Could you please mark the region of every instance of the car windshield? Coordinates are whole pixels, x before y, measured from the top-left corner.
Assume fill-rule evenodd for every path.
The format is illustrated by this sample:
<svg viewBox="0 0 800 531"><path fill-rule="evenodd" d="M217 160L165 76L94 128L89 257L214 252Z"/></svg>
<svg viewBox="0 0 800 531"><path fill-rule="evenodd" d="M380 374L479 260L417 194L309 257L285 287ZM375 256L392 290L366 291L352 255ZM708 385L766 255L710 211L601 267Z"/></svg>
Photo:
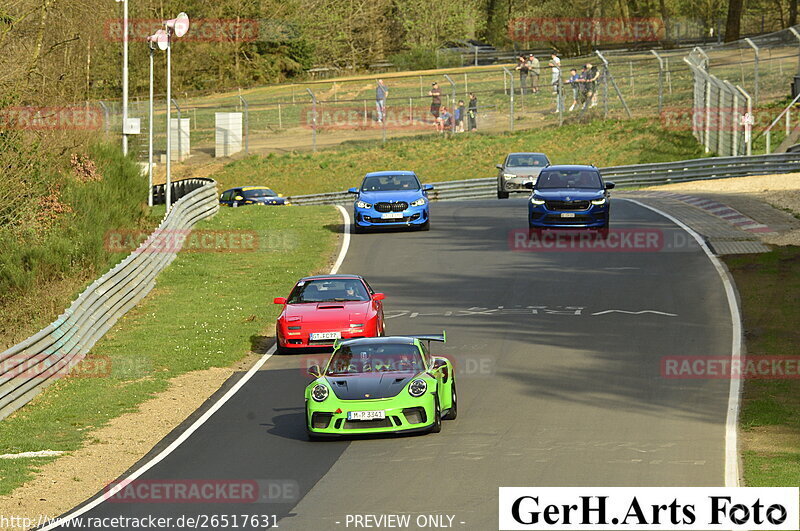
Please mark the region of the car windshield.
<svg viewBox="0 0 800 531"><path fill-rule="evenodd" d="M512 154L508 156L506 163L506 167L545 167L549 162L546 156L542 154Z"/></svg>
<svg viewBox="0 0 800 531"><path fill-rule="evenodd" d="M364 180L361 190L366 192L379 191L420 190L420 183L415 175L403 174L395 174L393 175L367 176Z"/></svg>
<svg viewBox="0 0 800 531"><path fill-rule="evenodd" d="M389 372L422 372L425 368L420 354L415 344L397 343L386 343L382 344L362 344L344 345L334 353L325 374L329 376Z"/></svg>
<svg viewBox="0 0 800 531"><path fill-rule="evenodd" d="M300 281L293 289L287 301L288 304L303 303L334 302L355 301L366 301L370 300L369 294L363 283L358 279L322 279L306 281Z"/></svg>
<svg viewBox="0 0 800 531"><path fill-rule="evenodd" d="M598 171L588 170L550 170L541 172L536 184L537 189L577 188L590 189L601 189L602 187Z"/></svg>
<svg viewBox="0 0 800 531"><path fill-rule="evenodd" d="M258 188L260 189L244 190L242 192L242 196L245 198L250 199L268 197L277 197L277 194L273 190L266 188Z"/></svg>

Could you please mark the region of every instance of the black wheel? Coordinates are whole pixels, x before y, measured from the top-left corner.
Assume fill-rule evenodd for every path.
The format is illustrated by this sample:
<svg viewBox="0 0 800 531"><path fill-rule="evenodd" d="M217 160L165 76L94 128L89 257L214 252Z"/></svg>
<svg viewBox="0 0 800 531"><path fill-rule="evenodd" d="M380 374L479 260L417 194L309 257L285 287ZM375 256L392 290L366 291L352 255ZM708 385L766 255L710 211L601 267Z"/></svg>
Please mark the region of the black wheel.
<svg viewBox="0 0 800 531"><path fill-rule="evenodd" d="M442 418L445 420L455 420L457 417L457 394L455 381L454 380L451 387L452 401L452 406Z"/></svg>
<svg viewBox="0 0 800 531"><path fill-rule="evenodd" d="M442 426L442 419L440 406L438 396L435 399L435 405L434 422L430 429L430 433L437 433L441 432Z"/></svg>
<svg viewBox="0 0 800 531"><path fill-rule="evenodd" d="M498 190L497 193L497 198L500 199L508 199L509 197L509 192L506 192Z"/></svg>
<svg viewBox="0 0 800 531"><path fill-rule="evenodd" d="M419 226L419 230L422 231L429 231L430 229L430 221L428 220L423 224Z"/></svg>
<svg viewBox="0 0 800 531"><path fill-rule="evenodd" d="M367 231L362 227L357 224L358 223L353 223L352 230L353 234L362 234Z"/></svg>

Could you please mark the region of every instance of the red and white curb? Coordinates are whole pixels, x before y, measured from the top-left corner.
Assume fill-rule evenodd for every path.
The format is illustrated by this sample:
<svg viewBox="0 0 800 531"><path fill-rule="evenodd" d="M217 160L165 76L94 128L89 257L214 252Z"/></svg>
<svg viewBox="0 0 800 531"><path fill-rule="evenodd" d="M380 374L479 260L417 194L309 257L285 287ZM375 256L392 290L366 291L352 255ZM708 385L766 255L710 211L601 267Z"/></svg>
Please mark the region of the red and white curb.
<svg viewBox="0 0 800 531"><path fill-rule="evenodd" d="M757 221L734 209L729 206L714 200L690 195L667 192L662 192L654 191L647 194L648 195L669 198L678 200L699 208L716 217L720 218L739 229L750 232L756 233L777 232L773 229Z"/></svg>

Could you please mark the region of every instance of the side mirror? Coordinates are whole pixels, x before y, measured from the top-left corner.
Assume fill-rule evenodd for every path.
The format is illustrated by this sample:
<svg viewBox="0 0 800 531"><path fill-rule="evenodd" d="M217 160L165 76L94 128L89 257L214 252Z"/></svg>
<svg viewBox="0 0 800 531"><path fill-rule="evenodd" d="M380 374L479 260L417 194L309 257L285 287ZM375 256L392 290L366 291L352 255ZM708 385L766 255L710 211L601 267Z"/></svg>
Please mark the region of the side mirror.
<svg viewBox="0 0 800 531"><path fill-rule="evenodd" d="M605 183L605 189L609 190L615 188L615 183L610 181Z"/></svg>
<svg viewBox="0 0 800 531"><path fill-rule="evenodd" d="M242 196L238 195L233 198L237 201L242 201L244 198Z"/></svg>
<svg viewBox="0 0 800 531"><path fill-rule="evenodd" d="M434 189L434 186L430 184L423 184L422 189L424 191L429 191Z"/></svg>
<svg viewBox="0 0 800 531"><path fill-rule="evenodd" d="M523 184L524 188L528 189L533 190L534 188L535 183L532 181L528 181Z"/></svg>
<svg viewBox="0 0 800 531"><path fill-rule="evenodd" d="M320 369L318 365L314 365L310 367L309 367L307 371L309 375L315 378L317 378L321 377L321 373Z"/></svg>
<svg viewBox="0 0 800 531"><path fill-rule="evenodd" d="M495 167L500 170L503 170L504 168L502 164L496 164L496 166Z"/></svg>
<svg viewBox="0 0 800 531"><path fill-rule="evenodd" d="M376 293L371 297L376 301L380 301L385 299L385 294L383 293Z"/></svg>
<svg viewBox="0 0 800 531"><path fill-rule="evenodd" d="M285 305L287 302L287 298L283 297L275 297L273 301L274 304L278 304Z"/></svg>
<svg viewBox="0 0 800 531"><path fill-rule="evenodd" d="M358 188L356 187L351 187L353 188L349 188L347 192L353 194L358 194L359 192Z"/></svg>
<svg viewBox="0 0 800 531"><path fill-rule="evenodd" d="M439 358L434 358L433 370L437 370L447 365L447 364L446 360Z"/></svg>

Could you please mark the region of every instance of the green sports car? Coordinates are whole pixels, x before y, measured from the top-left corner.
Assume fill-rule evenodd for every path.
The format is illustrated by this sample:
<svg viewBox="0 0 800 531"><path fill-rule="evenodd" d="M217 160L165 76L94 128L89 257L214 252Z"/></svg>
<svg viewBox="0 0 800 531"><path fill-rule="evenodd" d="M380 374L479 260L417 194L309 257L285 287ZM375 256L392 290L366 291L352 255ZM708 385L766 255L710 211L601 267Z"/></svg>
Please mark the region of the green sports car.
<svg viewBox="0 0 800 531"><path fill-rule="evenodd" d="M420 335L397 337L378 337L336 341L333 353L324 367L312 366L308 372L314 379L305 390L306 425L310 439L346 435L427 431L436 433L441 430L442 420L456 419L457 413L457 395L452 362L446 358L432 356L429 351L430 341L445 342L445 333L439 335Z"/></svg>

